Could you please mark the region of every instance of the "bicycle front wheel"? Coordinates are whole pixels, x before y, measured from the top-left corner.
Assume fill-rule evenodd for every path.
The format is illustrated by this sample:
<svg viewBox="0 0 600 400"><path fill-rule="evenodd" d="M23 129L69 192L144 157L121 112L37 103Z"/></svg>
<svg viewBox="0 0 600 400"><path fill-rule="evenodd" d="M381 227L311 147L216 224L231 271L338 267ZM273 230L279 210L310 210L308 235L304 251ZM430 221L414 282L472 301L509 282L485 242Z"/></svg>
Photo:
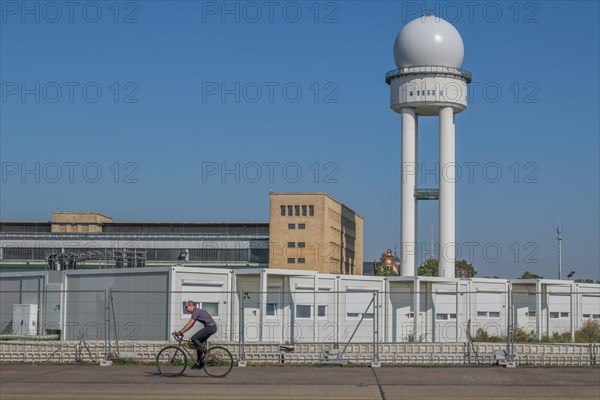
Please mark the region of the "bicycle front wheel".
<svg viewBox="0 0 600 400"><path fill-rule="evenodd" d="M187 357L184 351L175 346L169 346L162 349L157 355L157 367L160 374L166 377L175 377L183 374L187 366Z"/></svg>
<svg viewBox="0 0 600 400"><path fill-rule="evenodd" d="M225 348L220 346L216 346L210 348L205 355L203 360L204 362L204 369L209 376L218 378L226 376L231 370L233 366L233 357L229 351Z"/></svg>

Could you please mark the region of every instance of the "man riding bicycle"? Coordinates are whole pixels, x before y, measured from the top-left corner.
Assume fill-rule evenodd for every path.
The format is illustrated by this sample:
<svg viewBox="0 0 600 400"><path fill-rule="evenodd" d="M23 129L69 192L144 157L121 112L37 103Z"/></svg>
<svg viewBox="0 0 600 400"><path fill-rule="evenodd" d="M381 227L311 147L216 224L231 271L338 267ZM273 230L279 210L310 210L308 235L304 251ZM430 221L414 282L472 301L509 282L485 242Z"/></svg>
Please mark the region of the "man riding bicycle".
<svg viewBox="0 0 600 400"><path fill-rule="evenodd" d="M198 360L195 366L192 366L192 369L196 368L201 369L204 365L203 360L204 354L203 347L208 338L217 332L217 326L211 315L206 311L196 307L194 300L188 300L186 304L186 310L191 313L191 318L181 330L173 333L181 336L182 335L193 327L196 321L199 321L205 326L191 337L191 341L196 347Z"/></svg>

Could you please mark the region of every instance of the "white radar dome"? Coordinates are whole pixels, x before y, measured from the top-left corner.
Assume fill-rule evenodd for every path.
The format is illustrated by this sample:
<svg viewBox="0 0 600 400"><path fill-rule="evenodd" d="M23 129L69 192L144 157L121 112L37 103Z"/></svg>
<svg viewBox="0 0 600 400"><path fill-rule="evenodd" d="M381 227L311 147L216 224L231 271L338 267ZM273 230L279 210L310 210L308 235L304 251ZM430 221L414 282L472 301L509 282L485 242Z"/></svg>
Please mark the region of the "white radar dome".
<svg viewBox="0 0 600 400"><path fill-rule="evenodd" d="M398 35L394 45L394 58L396 66L400 68L423 66L444 66L460 69L464 56L464 44L458 31L448 22L438 17L432 15L428 15L416 19L405 25Z"/></svg>

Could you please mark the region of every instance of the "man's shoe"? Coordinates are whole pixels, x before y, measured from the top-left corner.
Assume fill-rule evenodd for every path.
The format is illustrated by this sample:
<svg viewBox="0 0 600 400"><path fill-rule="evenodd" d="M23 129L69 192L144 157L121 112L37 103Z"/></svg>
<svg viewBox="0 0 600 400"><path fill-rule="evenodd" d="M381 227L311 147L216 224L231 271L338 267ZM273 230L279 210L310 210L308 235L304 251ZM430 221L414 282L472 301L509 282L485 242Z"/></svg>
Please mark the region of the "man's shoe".
<svg viewBox="0 0 600 400"><path fill-rule="evenodd" d="M204 366L205 365L204 362L200 361L195 363L194 363L191 368L192 369L202 369Z"/></svg>

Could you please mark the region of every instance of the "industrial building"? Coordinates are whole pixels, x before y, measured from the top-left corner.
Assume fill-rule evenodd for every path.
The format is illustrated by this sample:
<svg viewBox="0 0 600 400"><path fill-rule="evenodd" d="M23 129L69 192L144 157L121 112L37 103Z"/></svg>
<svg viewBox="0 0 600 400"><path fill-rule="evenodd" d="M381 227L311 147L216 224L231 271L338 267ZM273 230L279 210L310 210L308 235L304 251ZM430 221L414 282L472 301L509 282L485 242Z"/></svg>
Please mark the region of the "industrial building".
<svg viewBox="0 0 600 400"><path fill-rule="evenodd" d="M113 252L134 252L145 259L145 266L169 265L176 261L185 262L190 266L223 267L267 267L269 252L269 223L223 222L114 222L111 218L98 213L86 212L52 212L52 221L0 221L0 268L24 270L43 269L48 268L48 255L53 254L71 254L77 257L79 268L93 268L114 267L116 263Z"/></svg>
<svg viewBox="0 0 600 400"><path fill-rule="evenodd" d="M270 268L313 270L323 273L354 275L363 275L363 239L364 219L351 209L327 194L319 193L270 193L270 223L269 230L272 253Z"/></svg>
<svg viewBox="0 0 600 400"><path fill-rule="evenodd" d="M270 222L117 222L105 215L93 212L54 212L51 221L0 221L0 269L4 271L13 270L105 268L128 266L166 266L176 262L189 267L236 268L280 268L308 270L333 273L362 275L363 241L363 218L343 204L324 193L272 193L270 195Z"/></svg>

